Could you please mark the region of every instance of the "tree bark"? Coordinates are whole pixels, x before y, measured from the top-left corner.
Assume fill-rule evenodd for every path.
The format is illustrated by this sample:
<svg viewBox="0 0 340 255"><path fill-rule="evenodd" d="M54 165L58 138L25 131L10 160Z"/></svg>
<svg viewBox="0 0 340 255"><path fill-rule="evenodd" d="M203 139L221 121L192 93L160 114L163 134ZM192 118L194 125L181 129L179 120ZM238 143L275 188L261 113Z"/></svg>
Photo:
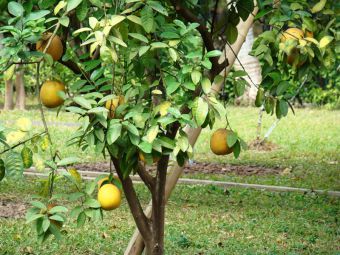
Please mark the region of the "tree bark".
<svg viewBox="0 0 340 255"><path fill-rule="evenodd" d="M248 74L249 75L244 77L248 84L246 89L244 95L237 99L242 104L250 105L254 103L256 98L257 90L257 85L261 83L262 78L261 73L261 67L259 61L256 57L249 55L252 48L254 41L254 37L253 28L250 28L247 34L246 41L242 46L240 51L238 55L238 61L235 62L234 66L236 70L243 70L243 67Z"/></svg>
<svg viewBox="0 0 340 255"><path fill-rule="evenodd" d="M18 65L17 67L15 83L16 93L16 103L15 107L20 110L25 110L25 94L24 75L24 70Z"/></svg>
<svg viewBox="0 0 340 255"><path fill-rule="evenodd" d="M246 22L241 21L238 26L238 30L239 34L236 42L231 46L236 54L238 54L248 32L248 31L252 25L255 16L258 10L257 6L253 11L253 15L250 15ZM145 245L141 236L137 228L132 237L126 250L125 251L124 255L138 255L142 254ZM179 167L177 164L170 169L170 174L167 178L165 188L165 201L167 201L170 195L183 171L183 167ZM189 142L193 147L196 142L202 129L200 128L191 128L187 126L184 130L188 135ZM230 49L228 52L228 47L226 47L227 55L227 60L229 63L222 73L226 75L228 74L232 66L235 61L236 57ZM151 201L144 212L146 216L150 216L152 212L152 206ZM218 93L223 85L221 84L214 84L212 90ZM224 62L226 59L221 58L219 62ZM224 54L221 55L224 56Z"/></svg>
<svg viewBox="0 0 340 255"><path fill-rule="evenodd" d="M12 110L14 106L13 97L13 81L11 80L6 80L5 83L5 91L4 106L3 110Z"/></svg>

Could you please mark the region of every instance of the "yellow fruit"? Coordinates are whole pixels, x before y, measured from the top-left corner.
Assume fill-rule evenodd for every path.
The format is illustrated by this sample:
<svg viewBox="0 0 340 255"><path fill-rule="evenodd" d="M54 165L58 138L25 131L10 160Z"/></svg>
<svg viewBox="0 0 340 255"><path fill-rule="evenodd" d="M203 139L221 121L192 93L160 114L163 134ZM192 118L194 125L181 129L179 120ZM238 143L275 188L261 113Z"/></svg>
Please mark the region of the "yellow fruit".
<svg viewBox="0 0 340 255"><path fill-rule="evenodd" d="M115 209L119 207L121 203L121 194L120 190L114 185L112 184L105 184L99 189L97 198L103 210L111 210Z"/></svg>
<svg viewBox="0 0 340 255"><path fill-rule="evenodd" d="M289 28L284 32L283 33L281 37L281 42L285 42L287 40L298 40L303 38L304 37L304 33L301 29L297 28Z"/></svg>
<svg viewBox="0 0 340 255"><path fill-rule="evenodd" d="M227 144L227 136L231 131L226 129L220 128L213 133L210 140L210 147L213 153L217 155L224 155L229 154L233 152L233 148L229 148Z"/></svg>
<svg viewBox="0 0 340 255"><path fill-rule="evenodd" d="M55 35L52 40L47 50L46 49L46 53L51 55L54 61L58 61L60 59L63 54L63 46L60 37L57 35ZM47 45L50 37L54 34L51 33L49 32L44 34L43 33L42 39L37 42L36 45L36 50L43 52Z"/></svg>
<svg viewBox="0 0 340 255"><path fill-rule="evenodd" d="M18 131L13 131L9 132L6 136L6 141L7 143L13 145L11 144L15 144L22 140L26 135L26 132Z"/></svg>
<svg viewBox="0 0 340 255"><path fill-rule="evenodd" d="M58 94L59 91L65 91L65 86L62 82L56 81L47 81L43 83L43 84L40 91L40 97L43 105L49 108L54 108L60 106L64 101Z"/></svg>
<svg viewBox="0 0 340 255"><path fill-rule="evenodd" d="M101 179L97 182L98 190L100 189L103 184L104 181L109 180L109 176L105 177ZM120 182L119 178L115 177L113 177L113 179L120 183Z"/></svg>
<svg viewBox="0 0 340 255"><path fill-rule="evenodd" d="M109 116L110 118L114 118L115 109L120 105L124 104L125 102L125 100L123 96L118 96L110 100L106 101L105 106L109 111Z"/></svg>
<svg viewBox="0 0 340 255"><path fill-rule="evenodd" d="M21 118L20 118L16 121L16 125L21 131L26 132L30 131L32 128L32 123L30 119L23 117Z"/></svg>

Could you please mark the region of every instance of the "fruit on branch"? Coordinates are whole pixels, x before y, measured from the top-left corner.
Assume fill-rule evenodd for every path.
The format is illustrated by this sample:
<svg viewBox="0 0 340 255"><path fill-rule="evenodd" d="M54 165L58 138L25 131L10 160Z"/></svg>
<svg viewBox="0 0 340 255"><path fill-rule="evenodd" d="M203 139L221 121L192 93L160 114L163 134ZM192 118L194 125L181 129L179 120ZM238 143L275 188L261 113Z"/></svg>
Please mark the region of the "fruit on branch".
<svg viewBox="0 0 340 255"><path fill-rule="evenodd" d="M138 156L139 156L139 160L143 162L143 163L147 163L143 152L139 151ZM160 157L158 156L152 156L153 162L153 163L157 163L160 159Z"/></svg>
<svg viewBox="0 0 340 255"><path fill-rule="evenodd" d="M105 177L101 179L97 182L98 190L104 185L106 184L110 184L109 180L109 176ZM111 184L115 184L113 183L116 182L120 183L120 181L118 177L114 177L114 175L111 182Z"/></svg>
<svg viewBox="0 0 340 255"><path fill-rule="evenodd" d="M283 33L281 37L281 42L286 42L288 40L298 40L303 38L304 37L304 33L301 29L297 28L289 28L284 32Z"/></svg>
<svg viewBox="0 0 340 255"><path fill-rule="evenodd" d="M43 105L49 108L54 108L59 106L63 104L64 100L57 93L62 91L65 92L65 86L62 82L58 81L47 81L45 82L44 82L40 90L40 98Z"/></svg>
<svg viewBox="0 0 340 255"><path fill-rule="evenodd" d="M52 39L50 44L46 51L47 54L51 55L54 61L57 61L62 57L63 53L63 46L60 37L57 35L55 35ZM51 36L54 34L49 32L43 34L41 40L39 40L36 44L36 50L43 52L45 49Z"/></svg>
<svg viewBox="0 0 340 255"><path fill-rule="evenodd" d="M121 203L121 192L119 189L119 188L112 184L105 184L99 188L97 199L103 209L106 210L111 210L115 209L119 207Z"/></svg>
<svg viewBox="0 0 340 255"><path fill-rule="evenodd" d="M109 116L110 118L114 118L116 108L120 105L124 104L125 102L124 96L118 96L114 98L107 101L106 100L105 106L109 111Z"/></svg>
<svg viewBox="0 0 340 255"><path fill-rule="evenodd" d="M290 28L286 30L281 37L281 42L284 43L289 40L299 41L300 40L304 38L305 34L301 29L297 28ZM302 66L306 61L306 59L304 59L300 60L301 56L299 49L297 47L293 47L287 56L287 63L290 65L295 65L298 67ZM308 37L310 36L307 36L307 32L309 32L309 34L308 35L314 34L311 32L307 31L306 33L306 37Z"/></svg>
<svg viewBox="0 0 340 255"><path fill-rule="evenodd" d="M227 143L227 136L233 131L231 131L227 129L221 128L217 130L211 135L210 143L210 147L213 153L217 155L225 155L229 154L233 152L233 148L229 148L228 144Z"/></svg>

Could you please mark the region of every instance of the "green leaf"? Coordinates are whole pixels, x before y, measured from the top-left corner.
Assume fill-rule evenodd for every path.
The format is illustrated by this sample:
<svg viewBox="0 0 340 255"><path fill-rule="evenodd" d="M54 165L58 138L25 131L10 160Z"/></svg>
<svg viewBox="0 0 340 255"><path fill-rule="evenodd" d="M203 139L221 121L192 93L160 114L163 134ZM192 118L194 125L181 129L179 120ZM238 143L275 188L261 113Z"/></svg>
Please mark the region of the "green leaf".
<svg viewBox="0 0 340 255"><path fill-rule="evenodd" d="M55 220L60 222L64 222L64 218L62 216L55 214L57 215L54 215L48 218L51 220Z"/></svg>
<svg viewBox="0 0 340 255"><path fill-rule="evenodd" d="M138 53L140 57L146 53L151 47L149 46L141 46Z"/></svg>
<svg viewBox="0 0 340 255"><path fill-rule="evenodd" d="M80 212L77 218L77 227L80 227L84 225L86 220L86 216L84 211L83 211L81 212Z"/></svg>
<svg viewBox="0 0 340 255"><path fill-rule="evenodd" d="M320 12L325 6L325 5L327 1L328 0L321 0L313 6L311 10L312 13Z"/></svg>
<svg viewBox="0 0 340 255"><path fill-rule="evenodd" d="M25 146L24 147L21 152L21 156L23 161L23 164L24 168L30 168L32 166L33 162L33 153L31 149Z"/></svg>
<svg viewBox="0 0 340 255"><path fill-rule="evenodd" d="M45 209L46 210L47 209L46 205L39 201L32 201L31 204L35 207L41 209Z"/></svg>
<svg viewBox="0 0 340 255"><path fill-rule="evenodd" d="M198 126L201 126L204 122L208 114L209 106L208 108L208 103L205 101L200 97L199 97L196 102L195 118L196 121Z"/></svg>
<svg viewBox="0 0 340 255"><path fill-rule="evenodd" d="M50 225L50 219L49 221L48 217L44 217L42 224L43 233L44 231L45 233L48 229Z"/></svg>
<svg viewBox="0 0 340 255"><path fill-rule="evenodd" d="M109 36L109 39L110 41L120 45L124 47L127 47L126 43L124 41L117 37L111 36Z"/></svg>
<svg viewBox="0 0 340 255"><path fill-rule="evenodd" d="M164 80L165 85L166 89L168 95L170 95L177 90L180 85L180 84L173 76L169 75L165 77Z"/></svg>
<svg viewBox="0 0 340 255"><path fill-rule="evenodd" d="M126 17L121 15L113 15L111 18L111 26L114 26L118 24L123 21Z"/></svg>
<svg viewBox="0 0 340 255"><path fill-rule="evenodd" d="M134 38L143 42L148 43L149 41L144 35L137 33L129 33L128 35Z"/></svg>
<svg viewBox="0 0 340 255"><path fill-rule="evenodd" d="M286 116L288 112L288 108L289 106L287 102L288 101L282 100L280 100L279 103L280 111L282 116Z"/></svg>
<svg viewBox="0 0 340 255"><path fill-rule="evenodd" d="M154 125L156 126L152 126L148 131L146 137L147 143L148 141L151 145L152 143L155 139L157 136L159 129L158 125Z"/></svg>
<svg viewBox="0 0 340 255"><path fill-rule="evenodd" d="M142 141L138 146L143 152L147 153L151 153L152 151L152 144L149 143L145 141Z"/></svg>
<svg viewBox="0 0 340 255"><path fill-rule="evenodd" d="M260 107L263 103L265 97L264 96L264 90L261 88L259 88L256 96L255 105L256 107Z"/></svg>
<svg viewBox="0 0 340 255"><path fill-rule="evenodd" d="M323 37L322 37L319 43L319 47L322 48L326 47L334 38L335 37L329 36L325 36Z"/></svg>
<svg viewBox="0 0 340 255"><path fill-rule="evenodd" d="M240 143L238 140L233 147L233 153L235 158L238 158L240 154L241 149L240 144Z"/></svg>
<svg viewBox="0 0 340 255"><path fill-rule="evenodd" d="M58 166L64 166L77 163L81 160L80 159L76 157L68 157L66 158L65 158L61 160L58 162L57 163Z"/></svg>
<svg viewBox="0 0 340 255"><path fill-rule="evenodd" d="M25 21L32 21L37 20L42 18L50 13L50 11L46 10L39 10L41 11L32 12L28 15L27 16L25 19Z"/></svg>
<svg viewBox="0 0 340 255"><path fill-rule="evenodd" d="M208 58L213 57L217 57L221 55L222 53L222 52L218 50L215 50L207 52L206 56L204 56Z"/></svg>
<svg viewBox="0 0 340 255"><path fill-rule="evenodd" d="M150 33L152 31L153 27L154 19L153 15L153 11L151 7L147 6L145 6L141 12L141 17L142 25L144 29L147 33Z"/></svg>
<svg viewBox="0 0 340 255"><path fill-rule="evenodd" d="M254 7L254 1L252 0L241 0L243 1L239 1L236 3L236 7L239 15L243 21L246 21L250 13L253 11Z"/></svg>
<svg viewBox="0 0 340 255"><path fill-rule="evenodd" d="M86 206L92 208L100 208L101 206L99 202L95 199L91 198L89 198L84 202L84 206Z"/></svg>
<svg viewBox="0 0 340 255"><path fill-rule="evenodd" d="M50 224L49 230L50 230L53 235L54 235L57 240L61 240L62 236L61 237L61 233L58 227L53 224Z"/></svg>
<svg viewBox="0 0 340 255"><path fill-rule="evenodd" d="M152 49L162 48L166 48L169 47L166 43L160 42L153 42L155 43L151 43Z"/></svg>
<svg viewBox="0 0 340 255"><path fill-rule="evenodd" d="M235 25L234 25L230 23L227 26L227 28L225 32L226 38L229 43L232 44L237 40L238 35L238 31Z"/></svg>
<svg viewBox="0 0 340 255"><path fill-rule="evenodd" d="M234 146L234 145L238 140L238 136L233 132L228 132L226 139L228 147L230 148Z"/></svg>
<svg viewBox="0 0 340 255"><path fill-rule="evenodd" d="M87 1L83 0L76 10L76 15L78 19L80 22L84 21L87 16L88 10L89 9L87 3Z"/></svg>
<svg viewBox="0 0 340 255"><path fill-rule="evenodd" d="M157 1L147 1L147 3L151 8L160 13L166 16L168 16L168 13L166 9Z"/></svg>
<svg viewBox="0 0 340 255"><path fill-rule="evenodd" d="M169 54L173 61L176 62L177 60L177 54L176 50L172 49L174 48L169 48Z"/></svg>
<svg viewBox="0 0 340 255"><path fill-rule="evenodd" d="M61 213L65 213L69 210L65 207L63 206L56 206L51 209L49 211L50 214Z"/></svg>
<svg viewBox="0 0 340 255"><path fill-rule="evenodd" d="M17 17L22 16L24 12L24 10L23 6L19 3L12 1L8 3L8 12L14 16Z"/></svg>
<svg viewBox="0 0 340 255"><path fill-rule="evenodd" d="M278 85L277 90L276 88L276 92L278 96L283 94L288 88L290 84L288 81L281 81Z"/></svg>
<svg viewBox="0 0 340 255"><path fill-rule="evenodd" d="M211 90L211 83L209 79L207 78L203 78L201 83L202 87L203 90L205 94L208 94Z"/></svg>
<svg viewBox="0 0 340 255"><path fill-rule="evenodd" d="M122 126L123 125L119 123L115 123L111 124L111 122L108 130L107 133L107 141L109 145L113 144L118 138L121 134Z"/></svg>
<svg viewBox="0 0 340 255"><path fill-rule="evenodd" d="M81 96L77 96L73 98L73 101L79 105L89 110L90 109L92 108L91 104L88 100Z"/></svg>
<svg viewBox="0 0 340 255"><path fill-rule="evenodd" d="M33 214L28 217L26 217L26 223L29 223L45 216L44 214Z"/></svg>
<svg viewBox="0 0 340 255"><path fill-rule="evenodd" d="M86 1L84 0L68 0L67 3L66 13L67 12L69 12L74 9L83 1Z"/></svg>
<svg viewBox="0 0 340 255"><path fill-rule="evenodd" d="M202 75L200 71L196 70L194 70L193 72L192 70L191 77L191 78L194 84L196 85L198 84L200 80Z"/></svg>
<svg viewBox="0 0 340 255"><path fill-rule="evenodd" d="M62 16L59 20L60 24L65 27L68 27L70 20L68 16Z"/></svg>
<svg viewBox="0 0 340 255"><path fill-rule="evenodd" d="M127 16L127 19L139 25L142 25L142 21L140 17L134 15L131 15Z"/></svg>

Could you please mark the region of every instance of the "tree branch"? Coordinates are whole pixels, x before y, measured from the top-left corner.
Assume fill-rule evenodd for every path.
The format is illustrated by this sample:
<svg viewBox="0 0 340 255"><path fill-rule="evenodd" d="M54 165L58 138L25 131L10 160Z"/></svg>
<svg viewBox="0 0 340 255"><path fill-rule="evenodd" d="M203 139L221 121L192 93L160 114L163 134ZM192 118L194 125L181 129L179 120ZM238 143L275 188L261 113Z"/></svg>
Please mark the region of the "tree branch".
<svg viewBox="0 0 340 255"><path fill-rule="evenodd" d="M124 178L120 168L118 159L115 158L111 156L112 161L115 167L117 173L122 183L123 188L125 196L129 205L131 212L138 228L143 238L146 243L150 243L152 238L150 226L150 222L149 220L144 213L139 200L138 198L131 179L128 175L124 180Z"/></svg>
<svg viewBox="0 0 340 255"><path fill-rule="evenodd" d="M182 6L179 0L171 0L171 2L175 9L177 13L181 15L186 21L191 22L198 23L199 25L198 30L201 35L202 38L205 46L208 52L211 51L215 50L215 48L212 36L208 29L203 22L196 17L190 10ZM212 75L215 75L219 73L218 70L223 70L228 64L228 60L226 60L221 64L218 63L219 57L211 57L210 59L212 63L213 67L212 68Z"/></svg>
<svg viewBox="0 0 340 255"><path fill-rule="evenodd" d="M138 174L141 178L143 181L147 186L150 191L152 191L155 185L155 178L147 172L144 166L141 162L138 162L137 169L136 169Z"/></svg>

